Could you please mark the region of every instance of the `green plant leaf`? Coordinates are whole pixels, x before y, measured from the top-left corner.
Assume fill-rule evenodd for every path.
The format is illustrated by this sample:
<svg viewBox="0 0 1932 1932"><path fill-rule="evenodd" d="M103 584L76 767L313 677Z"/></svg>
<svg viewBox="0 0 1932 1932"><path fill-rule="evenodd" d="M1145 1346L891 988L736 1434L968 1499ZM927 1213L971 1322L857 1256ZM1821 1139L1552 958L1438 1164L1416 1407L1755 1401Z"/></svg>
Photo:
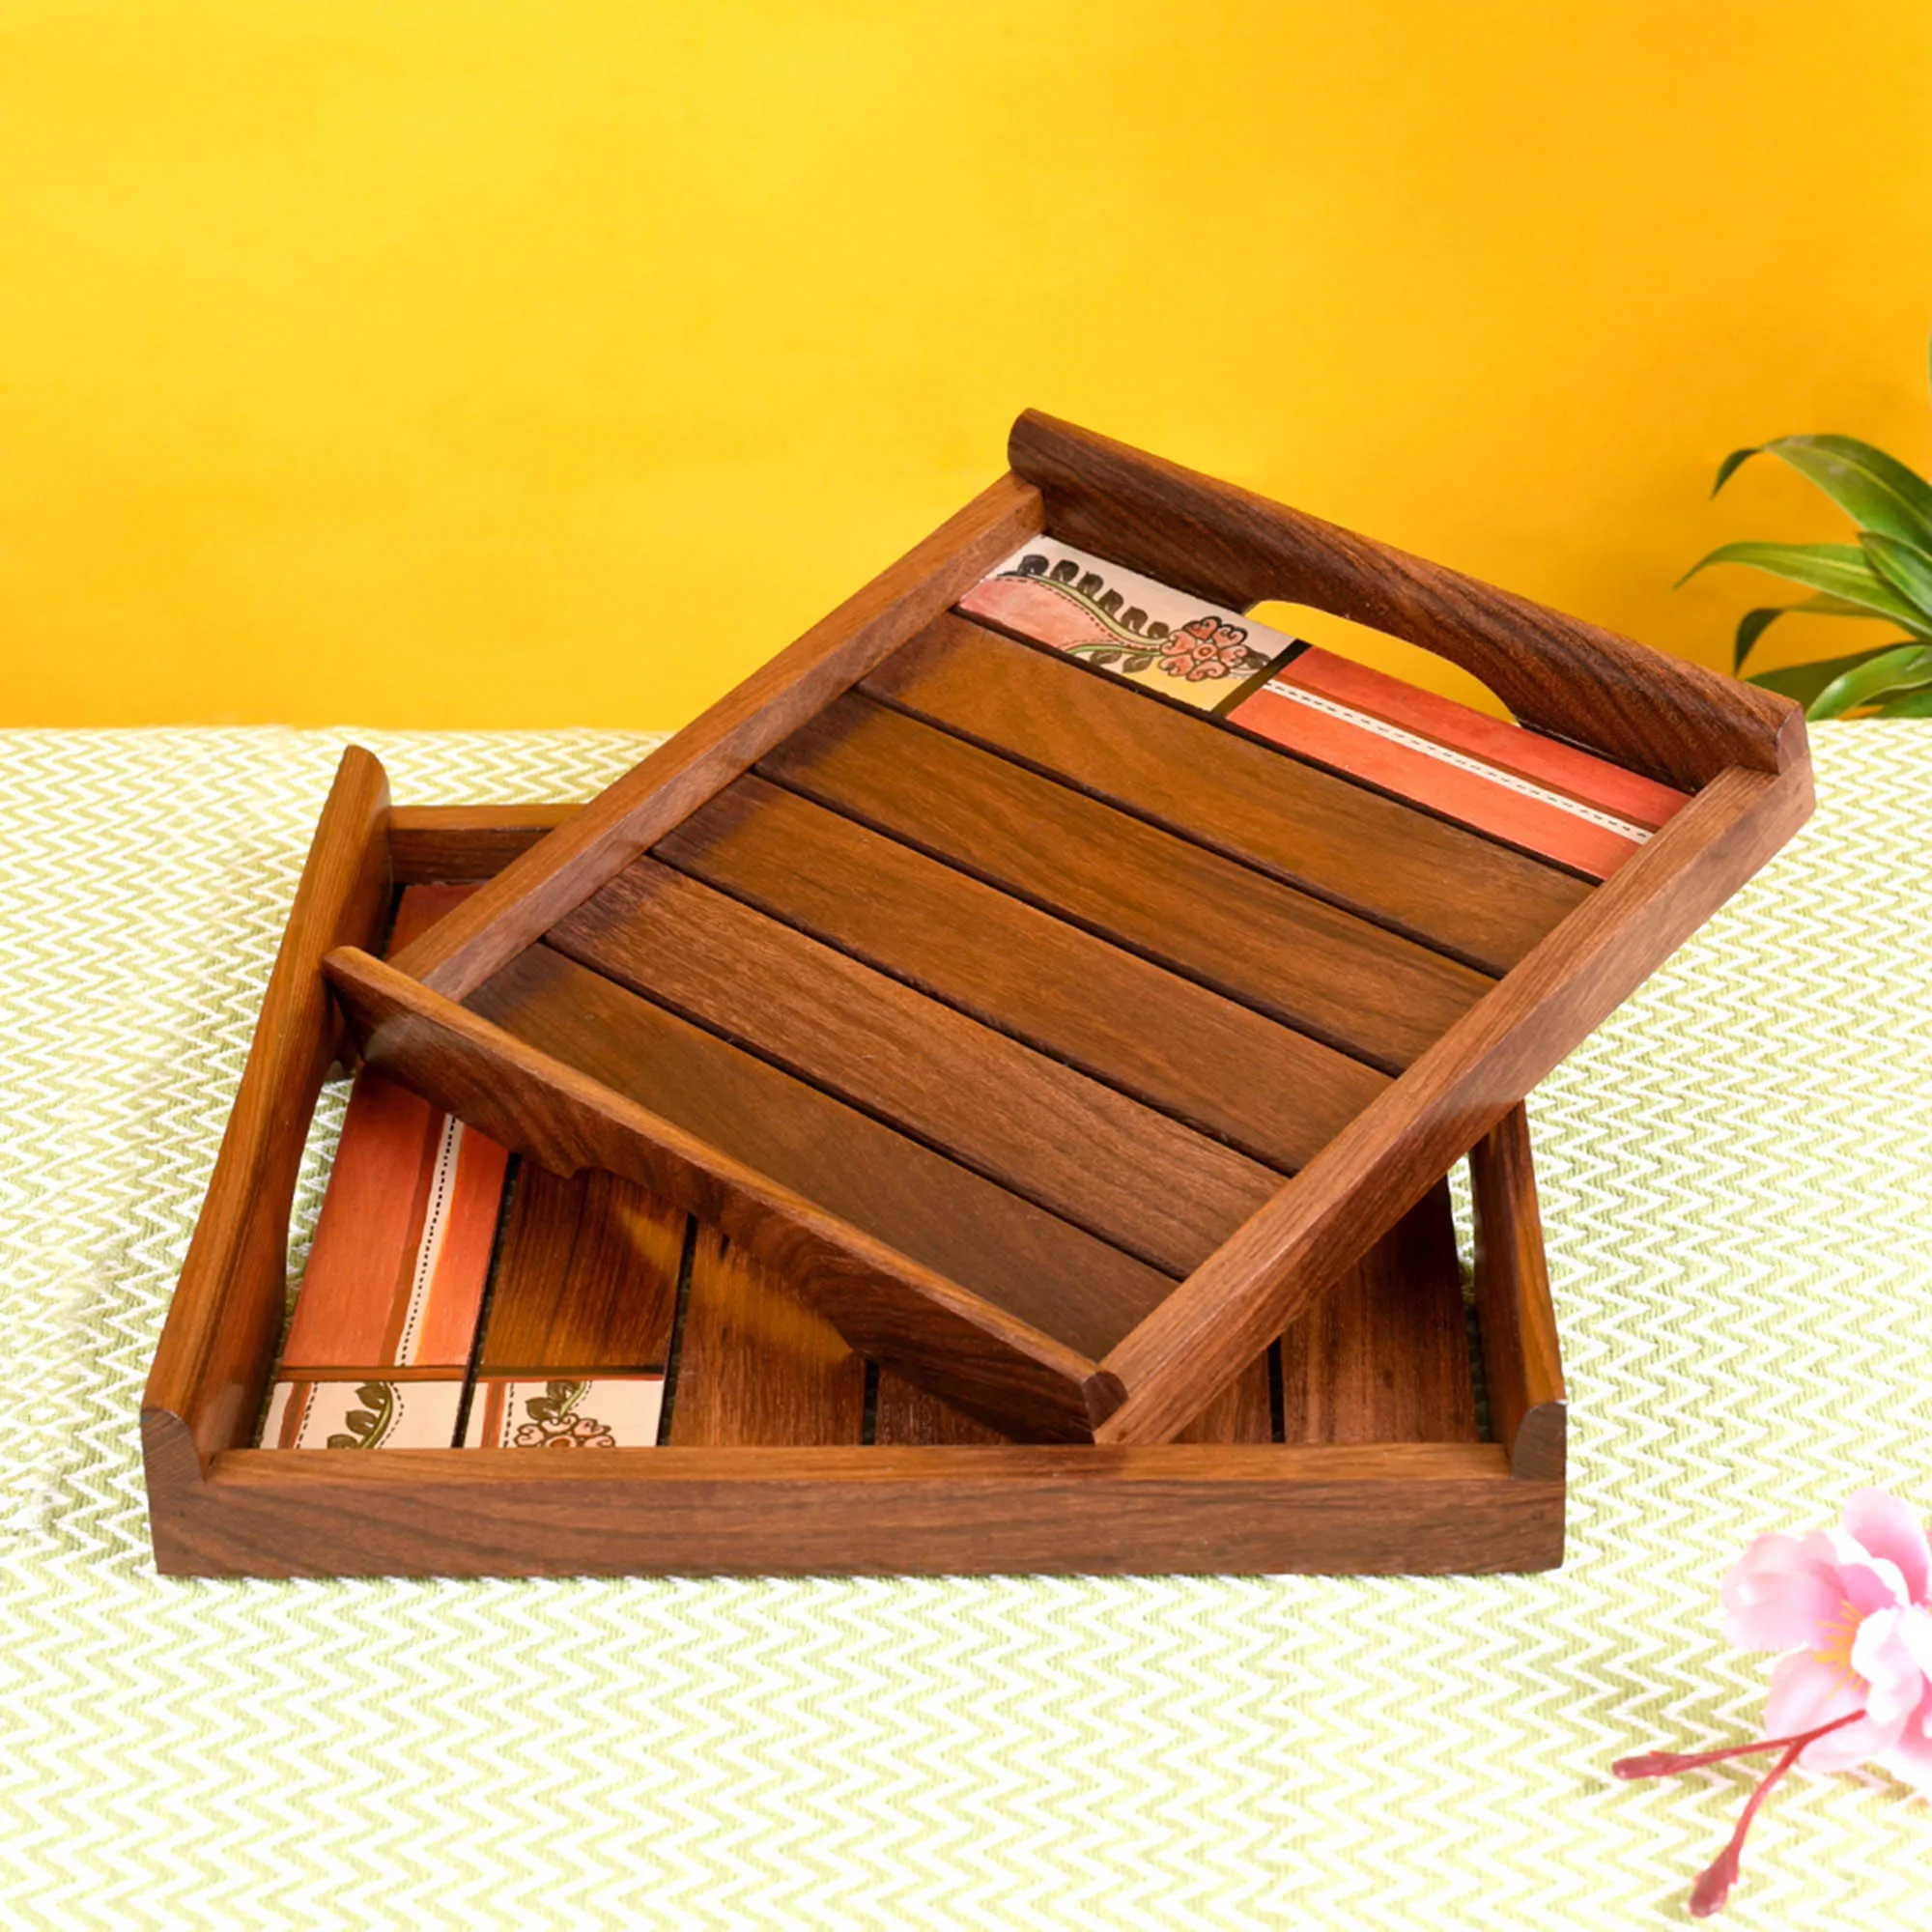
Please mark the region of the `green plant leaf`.
<svg viewBox="0 0 1932 1932"><path fill-rule="evenodd" d="M1861 536L1861 545L1876 573L1921 611L1927 624L1932 624L1932 555L1918 546L1874 532L1867 532Z"/></svg>
<svg viewBox="0 0 1932 1932"><path fill-rule="evenodd" d="M1907 644L1909 640L1894 638L1869 649L1840 657L1786 667L1751 675L1745 681L1777 693L1806 706L1838 677Z"/></svg>
<svg viewBox="0 0 1932 1932"><path fill-rule="evenodd" d="M1807 706L1806 717L1816 720L1835 718L1888 695L1932 683L1932 649L1921 645L1906 645L1878 655L1867 663L1837 677Z"/></svg>
<svg viewBox="0 0 1932 1932"><path fill-rule="evenodd" d="M1871 618L1882 614L1833 596L1820 594L1792 605L1779 607L1761 607L1746 613L1739 623L1734 651L1733 673L1741 673L1748 653L1771 623L1787 614L1810 614Z"/></svg>
<svg viewBox="0 0 1932 1932"><path fill-rule="evenodd" d="M1823 491L1862 527L1932 550L1932 485L1896 458L1857 439L1833 435L1783 437L1757 447L1735 450L1720 466L1712 495L1716 495L1742 464L1757 453L1775 455Z"/></svg>
<svg viewBox="0 0 1932 1932"><path fill-rule="evenodd" d="M1874 715L1879 719L1918 718L1932 718L1932 687L1927 687L1894 697L1882 706Z"/></svg>
<svg viewBox="0 0 1932 1932"><path fill-rule="evenodd" d="M1805 545L1747 541L1723 545L1698 561L1679 581L1679 586L1700 571L1717 564L1733 563L1758 568L1892 620L1932 639L1932 620L1877 575L1862 552L1857 546L1825 544Z"/></svg>

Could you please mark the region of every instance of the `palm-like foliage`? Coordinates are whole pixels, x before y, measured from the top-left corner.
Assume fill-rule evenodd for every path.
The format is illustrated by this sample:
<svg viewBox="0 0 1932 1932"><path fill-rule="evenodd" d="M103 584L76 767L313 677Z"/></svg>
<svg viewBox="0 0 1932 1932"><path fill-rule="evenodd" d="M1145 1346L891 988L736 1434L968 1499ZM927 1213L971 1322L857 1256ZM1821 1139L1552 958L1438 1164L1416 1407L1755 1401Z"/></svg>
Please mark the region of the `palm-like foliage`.
<svg viewBox="0 0 1932 1932"><path fill-rule="evenodd" d="M1724 545L1700 560L1686 577L1719 562L1750 565L1796 583L1813 594L1792 604L1753 609L1739 621L1733 669L1740 674L1754 645L1774 620L1792 611L1888 621L1906 634L1849 655L1755 674L1748 680L1794 697L1817 720L1867 709L1881 717L1932 717L1932 483L1882 450L1846 436L1793 436L1731 453L1719 469L1713 496L1748 458L1773 454L1822 489L1859 526L1857 544L1790 544L1747 541Z"/></svg>

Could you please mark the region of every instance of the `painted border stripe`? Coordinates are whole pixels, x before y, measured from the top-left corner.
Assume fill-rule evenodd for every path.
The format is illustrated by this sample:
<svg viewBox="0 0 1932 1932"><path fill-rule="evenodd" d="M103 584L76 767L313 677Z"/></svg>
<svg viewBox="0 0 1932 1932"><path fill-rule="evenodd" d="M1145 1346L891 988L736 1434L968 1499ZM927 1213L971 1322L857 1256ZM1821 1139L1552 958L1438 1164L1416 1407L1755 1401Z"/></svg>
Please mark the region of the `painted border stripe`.
<svg viewBox="0 0 1932 1932"><path fill-rule="evenodd" d="M1652 836L1650 832L1423 737L1295 687L1272 682L1229 714L1232 722L1289 750L1425 807L1463 825L1600 879L1609 876Z"/></svg>

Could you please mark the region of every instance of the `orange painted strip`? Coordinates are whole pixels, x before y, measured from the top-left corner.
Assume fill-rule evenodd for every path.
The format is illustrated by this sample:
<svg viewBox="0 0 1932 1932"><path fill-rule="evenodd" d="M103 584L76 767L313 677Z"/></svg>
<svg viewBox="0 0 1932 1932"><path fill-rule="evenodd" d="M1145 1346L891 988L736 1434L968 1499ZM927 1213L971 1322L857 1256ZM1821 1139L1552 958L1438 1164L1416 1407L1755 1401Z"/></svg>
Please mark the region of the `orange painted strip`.
<svg viewBox="0 0 1932 1932"><path fill-rule="evenodd" d="M507 1163L505 1149L478 1132L465 1128L458 1155L457 1175L426 1304L419 1317L419 1334L412 1360L467 1363L473 1340L498 1218Z"/></svg>
<svg viewBox="0 0 1932 1932"><path fill-rule="evenodd" d="M433 1153L439 1119L425 1100L366 1069L355 1081L284 1354L283 1371L364 1365L388 1359L385 1342L398 1283L405 1277L417 1225L417 1204L424 1163Z"/></svg>
<svg viewBox="0 0 1932 1932"><path fill-rule="evenodd" d="M1313 645L1274 671L1274 680L1307 689L1550 788L1649 830L1660 829L1689 801L1685 794L1573 747L1483 713Z"/></svg>
<svg viewBox="0 0 1932 1932"><path fill-rule="evenodd" d="M1236 708L1230 721L1293 752L1425 807L1452 820L1598 879L1606 878L1640 848L1639 840L1511 788L1473 771L1264 688Z"/></svg>
<svg viewBox="0 0 1932 1932"><path fill-rule="evenodd" d="M356 1077L284 1354L282 1377L350 1369L442 1367L462 1371L468 1364L487 1277L508 1158L502 1148L477 1132L462 1127L403 1088L366 1069ZM461 901L471 886L412 887L403 894L390 944L406 944Z"/></svg>

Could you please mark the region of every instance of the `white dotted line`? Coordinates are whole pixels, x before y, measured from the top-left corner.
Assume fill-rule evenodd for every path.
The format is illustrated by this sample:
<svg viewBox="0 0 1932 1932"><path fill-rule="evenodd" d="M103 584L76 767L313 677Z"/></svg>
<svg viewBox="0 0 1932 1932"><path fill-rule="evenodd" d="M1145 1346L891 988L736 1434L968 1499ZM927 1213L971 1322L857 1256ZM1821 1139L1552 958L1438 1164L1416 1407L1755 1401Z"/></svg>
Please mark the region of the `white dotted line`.
<svg viewBox="0 0 1932 1932"><path fill-rule="evenodd" d="M1267 692L1307 706L1380 737L1484 779L1489 781L1612 832L1638 845L1649 842L1651 831L1445 746L1296 686L1270 679L1264 688Z"/></svg>
<svg viewBox="0 0 1932 1932"><path fill-rule="evenodd" d="M464 1130L463 1123L453 1117L445 1117L438 1151L429 1198L412 1283L411 1293L397 1351L398 1366L412 1364L418 1326L439 1256Z"/></svg>

